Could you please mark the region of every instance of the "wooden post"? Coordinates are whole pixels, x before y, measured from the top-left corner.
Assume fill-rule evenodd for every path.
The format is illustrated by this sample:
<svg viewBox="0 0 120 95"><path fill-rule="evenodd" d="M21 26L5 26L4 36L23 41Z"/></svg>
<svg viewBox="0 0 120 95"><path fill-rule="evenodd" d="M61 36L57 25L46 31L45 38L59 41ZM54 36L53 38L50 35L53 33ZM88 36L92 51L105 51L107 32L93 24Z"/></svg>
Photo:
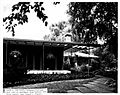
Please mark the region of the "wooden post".
<svg viewBox="0 0 120 95"><path fill-rule="evenodd" d="M57 70L57 56L55 59L55 70Z"/></svg>
<svg viewBox="0 0 120 95"><path fill-rule="evenodd" d="M62 68L59 68L63 70L64 62L64 47L62 50Z"/></svg>
<svg viewBox="0 0 120 95"><path fill-rule="evenodd" d="M5 65L9 64L7 63L8 61L8 45L6 41L6 49L5 47L6 51L6 61ZM5 72L8 72L7 68L5 68ZM4 56L3 55L3 57L4 57ZM4 61L4 60L3 59L3 61Z"/></svg>
<svg viewBox="0 0 120 95"><path fill-rule="evenodd" d="M35 55L33 55L33 70L35 70Z"/></svg>
<svg viewBox="0 0 120 95"><path fill-rule="evenodd" d="M43 71L44 69L44 42L43 44Z"/></svg>
<svg viewBox="0 0 120 95"><path fill-rule="evenodd" d="M6 41L6 66L8 63L7 64L8 60L7 57L8 59L8 49L7 51L8 47L7 49L8 45Z"/></svg>
<svg viewBox="0 0 120 95"><path fill-rule="evenodd" d="M33 53L33 70L37 69L35 68L35 52ZM35 49L35 42L34 42L33 49ZM35 51L35 50L34 50Z"/></svg>
<svg viewBox="0 0 120 95"><path fill-rule="evenodd" d="M40 54L39 59L40 57L39 63L40 61L40 70L42 70L42 64L41 59L42 61L42 56Z"/></svg>
<svg viewBox="0 0 120 95"><path fill-rule="evenodd" d="M26 52L26 68L28 64L28 57Z"/></svg>

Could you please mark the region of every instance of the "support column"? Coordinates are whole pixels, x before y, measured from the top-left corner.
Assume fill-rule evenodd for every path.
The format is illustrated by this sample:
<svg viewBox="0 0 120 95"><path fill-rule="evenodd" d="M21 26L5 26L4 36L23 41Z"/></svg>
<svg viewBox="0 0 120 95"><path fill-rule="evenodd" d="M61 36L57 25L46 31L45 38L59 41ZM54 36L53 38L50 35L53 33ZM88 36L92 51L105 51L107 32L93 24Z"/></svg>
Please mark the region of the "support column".
<svg viewBox="0 0 120 95"><path fill-rule="evenodd" d="M43 44L43 71L44 69L44 42Z"/></svg>
<svg viewBox="0 0 120 95"><path fill-rule="evenodd" d="M62 71L64 68L63 69L64 65L64 48L62 51L62 61L63 59L62 64L62 68L60 68Z"/></svg>
<svg viewBox="0 0 120 95"><path fill-rule="evenodd" d="M7 48L8 50L8 45L6 41L6 64L9 64L7 63L8 61L7 57L8 59L8 52Z"/></svg>
<svg viewBox="0 0 120 95"><path fill-rule="evenodd" d="M35 55L33 55L33 70L35 70Z"/></svg>
<svg viewBox="0 0 120 95"><path fill-rule="evenodd" d="M28 65L28 57L26 52L26 68Z"/></svg>
<svg viewBox="0 0 120 95"><path fill-rule="evenodd" d="M39 59L40 57L39 63L40 61L40 70L42 70L42 63L41 59L42 61L42 56L40 54Z"/></svg>
<svg viewBox="0 0 120 95"><path fill-rule="evenodd" d="M6 67L8 63L8 43L7 42L5 43L6 47L5 47L6 54L5 54L5 64L3 64L3 66L6 65L5 67L5 69L4 69L4 67L3 68L4 70L5 70L5 72L8 72L7 68ZM4 52L4 51L3 52ZM4 57L4 56L3 56ZM4 60L3 61L4 61ZM3 63L4 63L4 62Z"/></svg>
<svg viewBox="0 0 120 95"><path fill-rule="evenodd" d="M55 59L55 70L57 70L57 56Z"/></svg>

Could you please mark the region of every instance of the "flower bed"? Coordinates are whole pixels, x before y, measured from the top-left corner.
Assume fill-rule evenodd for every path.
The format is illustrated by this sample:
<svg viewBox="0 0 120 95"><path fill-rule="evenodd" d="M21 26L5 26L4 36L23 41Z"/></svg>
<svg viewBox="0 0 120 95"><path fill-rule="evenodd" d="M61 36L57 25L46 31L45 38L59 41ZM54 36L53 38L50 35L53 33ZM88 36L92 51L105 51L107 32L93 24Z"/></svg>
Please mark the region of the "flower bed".
<svg viewBox="0 0 120 95"><path fill-rule="evenodd" d="M20 85L31 84L37 83L48 82L54 81L67 80L78 79L82 79L94 77L94 76L91 72L89 75L86 73L80 73L78 74L35 74L37 75L33 74L27 75L22 78L21 80L12 82L8 81L10 82L5 82L3 83L3 87L8 87Z"/></svg>

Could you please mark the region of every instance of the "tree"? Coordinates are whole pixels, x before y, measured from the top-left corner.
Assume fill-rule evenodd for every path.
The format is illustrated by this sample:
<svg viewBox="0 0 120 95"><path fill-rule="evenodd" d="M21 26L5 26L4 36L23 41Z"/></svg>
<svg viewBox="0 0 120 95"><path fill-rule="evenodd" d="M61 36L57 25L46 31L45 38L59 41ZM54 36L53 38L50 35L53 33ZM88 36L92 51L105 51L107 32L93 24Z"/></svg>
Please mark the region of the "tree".
<svg viewBox="0 0 120 95"><path fill-rule="evenodd" d="M49 29L50 29L51 33L52 34L46 35L44 36L44 40L55 41L65 41L65 35L66 33L70 33L71 31L70 26L69 28L69 23L64 21L60 21L62 22L56 23L51 25Z"/></svg>
<svg viewBox="0 0 120 95"><path fill-rule="evenodd" d="M99 56L99 61L97 62L100 62L100 66L103 68L107 67L112 68L114 67L117 68L117 57L115 57L115 54L110 51L110 47L111 49L110 45L108 45L100 47L93 51L94 54L98 56Z"/></svg>
<svg viewBox="0 0 120 95"><path fill-rule="evenodd" d="M76 41L87 43L92 43L96 41L99 35L100 39L102 38L107 42L114 39L116 34L117 34L118 29L117 25L118 21L118 3L116 2L72 2L67 6L69 6L69 10L67 12L70 16L71 14L71 18L69 22L71 23L73 30L73 32L75 40ZM78 36L78 39L76 39L76 36Z"/></svg>
<svg viewBox="0 0 120 95"><path fill-rule="evenodd" d="M34 2L34 4L32 4L29 2L20 2L12 6L12 13L8 16L3 18L3 20L4 24L3 24L8 31L8 32L12 32L12 36L15 36L15 32L14 29L17 25L21 24L22 26L23 24L28 22L28 18L27 13L30 13L30 10L34 10L37 14L37 17L43 21L43 24L44 22L46 27L48 23L48 22L45 20L49 17L45 15L43 11L45 10L43 6L42 7L43 2Z"/></svg>

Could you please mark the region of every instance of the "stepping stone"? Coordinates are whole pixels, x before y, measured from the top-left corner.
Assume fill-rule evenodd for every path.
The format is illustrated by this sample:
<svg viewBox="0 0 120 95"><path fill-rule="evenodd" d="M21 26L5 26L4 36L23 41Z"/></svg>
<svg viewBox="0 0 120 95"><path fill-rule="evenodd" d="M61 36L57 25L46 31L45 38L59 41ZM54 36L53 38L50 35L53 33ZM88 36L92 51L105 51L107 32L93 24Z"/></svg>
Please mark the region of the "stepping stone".
<svg viewBox="0 0 120 95"><path fill-rule="evenodd" d="M98 81L103 82L104 80L104 82L110 79L104 78L100 78L95 80Z"/></svg>
<svg viewBox="0 0 120 95"><path fill-rule="evenodd" d="M84 87L74 87L77 89L82 93L96 93L96 92L88 88L83 86Z"/></svg>
<svg viewBox="0 0 120 95"><path fill-rule="evenodd" d="M82 93L80 91L76 90L67 90L67 93Z"/></svg>
<svg viewBox="0 0 120 95"><path fill-rule="evenodd" d="M106 79L98 79L94 81L92 82L94 82L102 84L106 84L104 83L109 80Z"/></svg>
<svg viewBox="0 0 120 95"><path fill-rule="evenodd" d="M108 78L97 78L99 79L95 79L98 80L108 80Z"/></svg>
<svg viewBox="0 0 120 95"><path fill-rule="evenodd" d="M111 91L106 90L103 88L101 88L95 85L91 84L82 84L92 90L96 91L94 92L103 93L111 93Z"/></svg>
<svg viewBox="0 0 120 95"><path fill-rule="evenodd" d="M105 85L106 84L101 84L94 82L90 82L88 83L102 88L107 90L112 91L115 89L113 88L111 88Z"/></svg>

